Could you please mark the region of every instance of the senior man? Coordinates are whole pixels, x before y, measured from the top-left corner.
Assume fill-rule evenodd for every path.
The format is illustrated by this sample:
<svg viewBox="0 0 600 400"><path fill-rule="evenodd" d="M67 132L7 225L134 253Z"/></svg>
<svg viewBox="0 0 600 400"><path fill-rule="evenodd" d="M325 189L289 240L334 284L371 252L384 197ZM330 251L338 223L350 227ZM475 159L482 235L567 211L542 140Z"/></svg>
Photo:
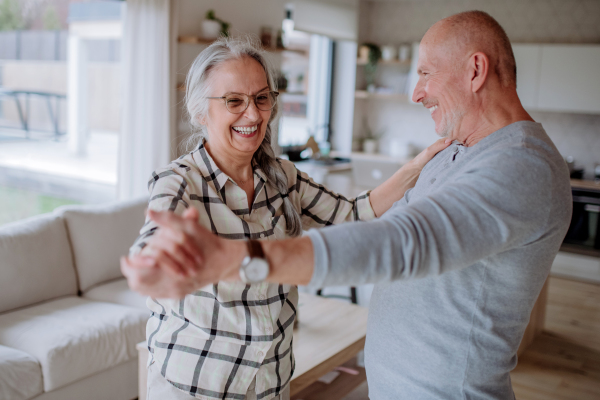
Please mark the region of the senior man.
<svg viewBox="0 0 600 400"><path fill-rule="evenodd" d="M165 265L140 256L122 260L122 269L134 289L156 297L182 296L214 281L240 279L240 268L247 282L261 281L324 286L377 283L371 299L365 355L370 399L514 399L509 373L517 364L517 350L533 307L567 229L572 211L569 178L565 163L540 124L536 123L523 108L516 93L516 67L509 40L500 25L486 13L475 11L453 15L433 25L421 41L418 64L419 81L412 98L430 110L438 134L456 141L427 164L414 188L377 220L311 231L303 238L264 242L257 248L240 241L226 241L196 225L197 214L191 209L182 218L169 213L151 213L152 218L173 234L172 256L179 252L204 258L201 265L182 265L187 274L177 274Z"/></svg>

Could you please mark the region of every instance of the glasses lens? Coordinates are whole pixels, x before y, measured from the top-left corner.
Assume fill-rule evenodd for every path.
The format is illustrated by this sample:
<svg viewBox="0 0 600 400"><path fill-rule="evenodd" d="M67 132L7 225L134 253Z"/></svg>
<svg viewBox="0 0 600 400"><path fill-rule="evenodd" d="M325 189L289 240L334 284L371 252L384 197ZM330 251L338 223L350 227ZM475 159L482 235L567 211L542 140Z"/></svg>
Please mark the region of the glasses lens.
<svg viewBox="0 0 600 400"><path fill-rule="evenodd" d="M261 93L256 96L256 102L257 108L258 108L263 111L267 111L272 109L274 107L276 99L274 93L272 92L263 92L265 93Z"/></svg>
<svg viewBox="0 0 600 400"><path fill-rule="evenodd" d="M240 96L236 95L230 95L225 98L225 102L228 110L232 113L240 113L244 111L247 107L246 106L246 99Z"/></svg>

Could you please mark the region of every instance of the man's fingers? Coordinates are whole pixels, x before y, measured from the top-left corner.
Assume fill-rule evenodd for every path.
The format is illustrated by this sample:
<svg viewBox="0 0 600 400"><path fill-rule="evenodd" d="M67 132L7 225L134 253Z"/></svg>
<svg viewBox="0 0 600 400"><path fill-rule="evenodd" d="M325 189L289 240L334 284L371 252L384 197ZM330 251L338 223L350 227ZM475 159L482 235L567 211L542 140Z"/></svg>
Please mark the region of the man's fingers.
<svg viewBox="0 0 600 400"><path fill-rule="evenodd" d="M194 207L189 207L188 210L187 208L183 214L183 216L184 218L189 220L198 221L199 215L199 214L198 210Z"/></svg>
<svg viewBox="0 0 600 400"><path fill-rule="evenodd" d="M167 228L164 228L161 237L162 240L154 242L156 246L163 249L189 273L197 272L198 266L202 261L202 256L200 252L196 247L194 242L184 233Z"/></svg>
<svg viewBox="0 0 600 400"><path fill-rule="evenodd" d="M183 218L180 216L168 211L156 211L149 209L148 212L148 217L162 227L176 227L182 229Z"/></svg>

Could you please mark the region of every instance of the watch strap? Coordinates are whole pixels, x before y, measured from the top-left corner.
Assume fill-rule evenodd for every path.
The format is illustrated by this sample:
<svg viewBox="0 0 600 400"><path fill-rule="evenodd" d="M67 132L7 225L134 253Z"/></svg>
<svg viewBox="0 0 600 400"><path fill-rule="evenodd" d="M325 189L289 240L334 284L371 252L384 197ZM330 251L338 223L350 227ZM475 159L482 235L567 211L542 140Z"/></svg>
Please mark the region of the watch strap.
<svg viewBox="0 0 600 400"><path fill-rule="evenodd" d="M260 242L256 240L249 239L248 241L247 239L247 244L249 255L252 258L261 258L265 259L264 251Z"/></svg>

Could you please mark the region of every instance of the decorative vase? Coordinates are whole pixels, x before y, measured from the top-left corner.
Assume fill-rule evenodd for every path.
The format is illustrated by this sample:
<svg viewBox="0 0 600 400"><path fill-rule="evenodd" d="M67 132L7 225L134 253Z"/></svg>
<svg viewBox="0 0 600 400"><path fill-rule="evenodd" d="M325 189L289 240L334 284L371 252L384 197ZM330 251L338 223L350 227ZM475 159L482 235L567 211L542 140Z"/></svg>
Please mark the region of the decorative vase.
<svg viewBox="0 0 600 400"><path fill-rule="evenodd" d="M208 40L217 39L221 32L221 23L214 20L202 20L202 28L203 38Z"/></svg>
<svg viewBox="0 0 600 400"><path fill-rule="evenodd" d="M377 152L378 142L376 139L365 139L363 142L363 152L369 154L373 154Z"/></svg>

